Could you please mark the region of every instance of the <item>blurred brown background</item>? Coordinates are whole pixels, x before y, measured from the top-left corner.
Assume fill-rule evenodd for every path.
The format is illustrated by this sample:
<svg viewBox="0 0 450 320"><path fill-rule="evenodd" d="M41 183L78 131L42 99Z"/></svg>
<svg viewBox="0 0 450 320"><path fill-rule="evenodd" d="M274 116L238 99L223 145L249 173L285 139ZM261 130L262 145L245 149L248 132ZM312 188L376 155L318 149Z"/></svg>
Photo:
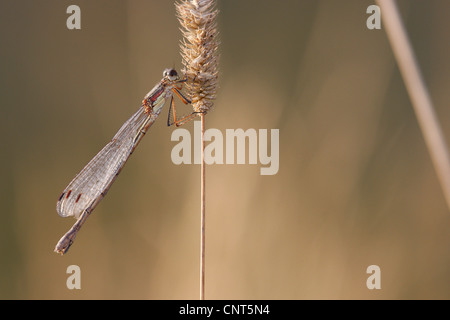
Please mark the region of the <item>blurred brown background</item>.
<svg viewBox="0 0 450 320"><path fill-rule="evenodd" d="M207 167L207 233L206 298L211 299L450 299L450 216L419 127L383 29L370 31L366 28L367 8L373 1L349 0L300 1L218 0L221 61L220 92L213 111L207 116L207 127L221 129L280 129L280 167L277 176L260 176L260 165L215 165ZM0 82L1 120L0 299L198 299L199 270L199 165L173 165L169 154L176 143L169 139L174 128L166 128L167 108L148 133L105 198L90 217L67 255L62 257L52 252L55 244L76 220L59 218L55 209L57 198L68 183L111 138L127 118L137 110L144 95L160 80L164 67L182 67L178 48L181 36L172 1L9 0L0 2ZM450 136L449 1L402 0L399 5L448 143ZM81 31L71 31L66 28L66 8L72 3L81 6ZM81 267L81 290L66 289L66 268L73 263ZM381 290L366 289L366 268L373 263L381 268ZM192 132L193 123L184 126Z"/></svg>

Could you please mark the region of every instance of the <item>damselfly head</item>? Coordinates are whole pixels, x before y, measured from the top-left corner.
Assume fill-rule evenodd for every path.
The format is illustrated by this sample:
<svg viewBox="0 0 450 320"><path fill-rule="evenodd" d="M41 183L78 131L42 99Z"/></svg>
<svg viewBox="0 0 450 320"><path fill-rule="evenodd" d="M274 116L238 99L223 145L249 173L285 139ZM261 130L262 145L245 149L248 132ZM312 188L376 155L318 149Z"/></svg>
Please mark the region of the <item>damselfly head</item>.
<svg viewBox="0 0 450 320"><path fill-rule="evenodd" d="M178 80L178 74L176 70L174 69L168 68L166 69L165 69L163 73L163 77L171 81Z"/></svg>

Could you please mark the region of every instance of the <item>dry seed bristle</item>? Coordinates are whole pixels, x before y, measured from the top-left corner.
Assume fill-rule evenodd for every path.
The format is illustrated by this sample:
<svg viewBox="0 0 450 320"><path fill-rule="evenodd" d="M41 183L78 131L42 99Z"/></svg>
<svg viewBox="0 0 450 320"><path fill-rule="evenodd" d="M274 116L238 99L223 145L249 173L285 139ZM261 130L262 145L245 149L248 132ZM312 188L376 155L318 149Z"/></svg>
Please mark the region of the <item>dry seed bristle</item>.
<svg viewBox="0 0 450 320"><path fill-rule="evenodd" d="M181 30L183 37L180 45L185 74L188 80L185 85L192 95L192 104L195 112L207 112L213 106L213 102L216 97L218 84L218 46L216 18L219 11L215 7L215 1L211 0L180 0L176 5L178 19L181 25Z"/></svg>

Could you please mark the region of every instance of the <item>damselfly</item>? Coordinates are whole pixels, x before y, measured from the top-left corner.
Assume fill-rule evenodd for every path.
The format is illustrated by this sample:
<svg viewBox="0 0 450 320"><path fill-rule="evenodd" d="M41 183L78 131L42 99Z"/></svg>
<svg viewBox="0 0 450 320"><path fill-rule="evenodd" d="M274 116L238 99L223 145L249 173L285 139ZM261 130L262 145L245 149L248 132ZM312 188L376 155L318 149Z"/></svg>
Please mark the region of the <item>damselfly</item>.
<svg viewBox="0 0 450 320"><path fill-rule="evenodd" d="M62 193L57 202L57 213L63 217L73 216L78 220L72 227L60 240L57 244L54 251L61 254L66 253L73 242L78 232L88 217L108 191L128 159L143 137L160 113L166 101L170 98L170 109L169 114L168 125L174 124L178 126L191 119L197 115L193 113L177 121L174 107L173 92L186 104L191 102L181 92L182 86L186 79L180 79L175 69L164 69L162 80L146 95L139 110L127 120L113 138L82 170L69 184ZM170 119L173 112L173 123Z"/></svg>

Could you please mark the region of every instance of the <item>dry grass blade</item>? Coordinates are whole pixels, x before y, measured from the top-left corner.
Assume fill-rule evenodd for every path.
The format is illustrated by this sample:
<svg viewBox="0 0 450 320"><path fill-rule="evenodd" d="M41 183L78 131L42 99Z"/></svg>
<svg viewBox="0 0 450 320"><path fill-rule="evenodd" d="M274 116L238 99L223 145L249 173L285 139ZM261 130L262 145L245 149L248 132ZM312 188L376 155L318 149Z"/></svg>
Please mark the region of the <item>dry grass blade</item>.
<svg viewBox="0 0 450 320"><path fill-rule="evenodd" d="M432 102L422 76L416 59L396 5L395 1L391 0L376 0L382 11L382 19L393 50L402 75L416 114L419 123L439 180L449 209L450 209L450 159L443 134L440 128L439 123L435 114Z"/></svg>

